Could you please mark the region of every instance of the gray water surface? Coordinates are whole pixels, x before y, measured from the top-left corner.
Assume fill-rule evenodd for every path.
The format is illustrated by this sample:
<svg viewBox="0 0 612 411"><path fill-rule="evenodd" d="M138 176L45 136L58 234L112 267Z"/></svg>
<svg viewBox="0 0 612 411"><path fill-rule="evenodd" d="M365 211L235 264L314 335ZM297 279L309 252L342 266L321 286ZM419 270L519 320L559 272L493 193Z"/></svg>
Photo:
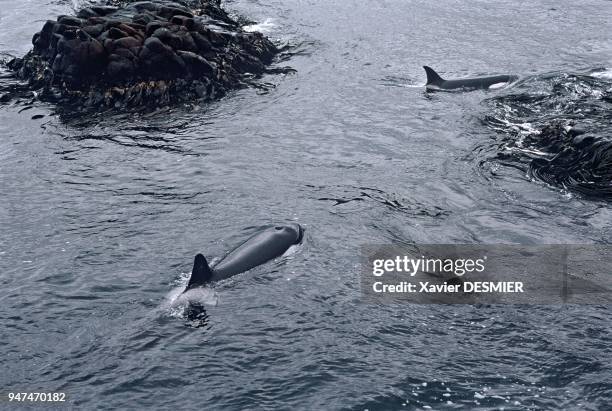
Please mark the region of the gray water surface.
<svg viewBox="0 0 612 411"><path fill-rule="evenodd" d="M269 91L253 88L237 91L212 104L167 107L146 114L114 112L82 116L58 115L52 104L16 102L0 105L0 305L3 391L65 391L70 405L80 409L142 408L211 409L455 409L605 409L612 401L611 310L598 306L458 306L370 305L360 302L359 247L366 243L611 243L612 213L609 202L586 198L531 178L518 169L495 165L496 134L482 122L490 108L482 102L504 91L425 94L424 63L449 78L508 73L531 76L543 73L572 73L612 67L611 1L340 1L225 1L225 8L268 25L268 35L280 44L293 44L293 56L277 65L295 68L295 74L265 76ZM209 307L204 325L196 328L166 305L167 294L184 283L195 253L219 257L263 225L296 220L306 228L305 243L293 254L217 285L218 305ZM72 2L4 0L0 6L0 52L20 56L30 48L31 37L48 18L71 13Z"/></svg>

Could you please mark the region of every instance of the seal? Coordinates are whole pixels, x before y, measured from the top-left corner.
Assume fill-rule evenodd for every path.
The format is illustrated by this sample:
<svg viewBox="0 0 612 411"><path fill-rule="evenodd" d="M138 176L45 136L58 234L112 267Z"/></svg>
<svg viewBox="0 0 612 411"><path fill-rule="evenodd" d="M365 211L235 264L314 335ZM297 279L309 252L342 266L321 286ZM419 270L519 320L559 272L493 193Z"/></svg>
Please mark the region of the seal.
<svg viewBox="0 0 612 411"><path fill-rule="evenodd" d="M506 85L518 79L518 76L512 75L501 75L486 77L451 80L445 80L431 68L427 66L423 66L427 76L427 81L426 85L427 90L441 90L470 89L481 89L498 88Z"/></svg>
<svg viewBox="0 0 612 411"><path fill-rule="evenodd" d="M290 224L286 225L279 225L265 229L253 235L240 245L232 250L211 268L202 253L195 256L191 277L185 291L217 281L228 278L251 269L277 257L281 256L293 245L301 243L303 236L303 228L297 224Z"/></svg>

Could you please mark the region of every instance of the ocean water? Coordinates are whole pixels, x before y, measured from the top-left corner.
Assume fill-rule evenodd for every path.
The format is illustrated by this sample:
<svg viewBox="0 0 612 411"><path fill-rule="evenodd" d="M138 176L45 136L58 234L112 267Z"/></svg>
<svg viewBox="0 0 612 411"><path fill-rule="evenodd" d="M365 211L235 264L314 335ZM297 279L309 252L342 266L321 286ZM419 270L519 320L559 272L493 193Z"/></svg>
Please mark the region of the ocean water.
<svg viewBox="0 0 612 411"><path fill-rule="evenodd" d="M247 29L261 30L279 44L290 45L290 55L275 65L295 68L295 74L269 74L258 80L263 87L239 90L214 103L164 107L146 112L59 113L57 107L34 98L3 101L0 106L0 281L1 408L13 409L4 396L13 391L65 392L67 402L57 408L92 409L322 409L363 410L432 409L607 409L612 401L612 315L606 306L507 306L371 305L361 301L359 246L369 243L602 244L612 242L612 210L604 173L596 185L557 176L554 166L540 167L557 153L547 147L522 144L523 138L554 122L576 122L601 143L588 162L609 173L612 77L611 1L376 1L239 0L223 2L227 9L258 22ZM264 225L296 221L306 228L305 241L292 254L221 283L201 297L207 310L194 321L170 302L188 276L196 252L216 259ZM83 2L2 0L0 11L0 55L20 56L29 50L31 37L48 18L70 13ZM425 93L425 64L449 79L511 72L522 78L508 89L462 93ZM18 84L5 69L0 69L0 91L7 93Z"/></svg>

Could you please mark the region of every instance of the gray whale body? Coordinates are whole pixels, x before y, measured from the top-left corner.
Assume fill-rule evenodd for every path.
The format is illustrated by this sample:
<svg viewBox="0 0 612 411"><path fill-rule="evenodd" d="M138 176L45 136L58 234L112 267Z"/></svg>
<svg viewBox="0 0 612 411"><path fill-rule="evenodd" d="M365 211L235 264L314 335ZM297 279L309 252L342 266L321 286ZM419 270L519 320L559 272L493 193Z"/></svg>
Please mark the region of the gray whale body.
<svg viewBox="0 0 612 411"><path fill-rule="evenodd" d="M501 75L486 77L451 80L445 80L431 68L427 66L423 66L427 75L427 79L426 88L429 90L445 90L468 89L486 89L495 84L506 83L512 82L518 79L518 76L512 75Z"/></svg>
<svg viewBox="0 0 612 411"><path fill-rule="evenodd" d="M232 250L211 268L202 253L195 256L191 277L185 291L208 283L225 279L246 271L284 254L292 245L299 244L303 238L303 228L297 224L290 224L286 225L279 225L265 229L253 235L240 245Z"/></svg>

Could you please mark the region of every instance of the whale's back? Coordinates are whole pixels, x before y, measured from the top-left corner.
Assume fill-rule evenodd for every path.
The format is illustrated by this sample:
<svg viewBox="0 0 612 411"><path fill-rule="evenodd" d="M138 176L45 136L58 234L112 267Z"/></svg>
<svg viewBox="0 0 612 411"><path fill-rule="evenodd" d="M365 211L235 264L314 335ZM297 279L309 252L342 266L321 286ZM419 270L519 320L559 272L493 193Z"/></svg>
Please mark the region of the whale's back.
<svg viewBox="0 0 612 411"><path fill-rule="evenodd" d="M256 234L248 239L229 253L213 267L213 280L217 281L249 270L268 261L283 255L291 246L301 241L301 228L298 226L289 225L285 226L278 226L267 229Z"/></svg>

